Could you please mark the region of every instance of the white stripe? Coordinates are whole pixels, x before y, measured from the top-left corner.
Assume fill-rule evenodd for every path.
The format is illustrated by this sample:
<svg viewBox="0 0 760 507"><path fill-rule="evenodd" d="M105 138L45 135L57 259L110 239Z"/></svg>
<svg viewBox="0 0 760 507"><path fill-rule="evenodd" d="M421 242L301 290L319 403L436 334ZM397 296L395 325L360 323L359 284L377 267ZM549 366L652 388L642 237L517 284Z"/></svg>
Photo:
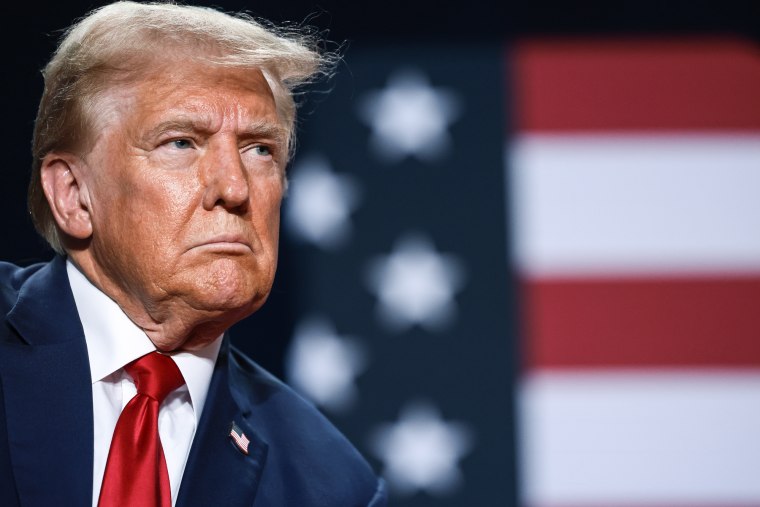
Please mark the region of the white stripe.
<svg viewBox="0 0 760 507"><path fill-rule="evenodd" d="M524 379L520 394L521 416L521 448L524 503L529 506L554 505L610 506L615 505L760 505L760 371L634 372L553 372L533 373Z"/></svg>
<svg viewBox="0 0 760 507"><path fill-rule="evenodd" d="M523 272L541 275L572 274L705 272L760 271L760 136L754 135L532 135L519 136L508 152L516 261Z"/></svg>

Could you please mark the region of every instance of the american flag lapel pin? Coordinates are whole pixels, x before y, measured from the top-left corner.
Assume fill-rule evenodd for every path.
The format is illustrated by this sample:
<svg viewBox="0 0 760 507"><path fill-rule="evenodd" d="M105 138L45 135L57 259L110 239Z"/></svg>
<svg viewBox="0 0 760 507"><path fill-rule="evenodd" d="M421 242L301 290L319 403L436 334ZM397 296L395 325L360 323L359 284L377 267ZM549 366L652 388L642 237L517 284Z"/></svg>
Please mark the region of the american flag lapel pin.
<svg viewBox="0 0 760 507"><path fill-rule="evenodd" d="M249 440L239 426L233 421L231 427L229 435L240 451L247 455L249 453L248 448L250 442Z"/></svg>

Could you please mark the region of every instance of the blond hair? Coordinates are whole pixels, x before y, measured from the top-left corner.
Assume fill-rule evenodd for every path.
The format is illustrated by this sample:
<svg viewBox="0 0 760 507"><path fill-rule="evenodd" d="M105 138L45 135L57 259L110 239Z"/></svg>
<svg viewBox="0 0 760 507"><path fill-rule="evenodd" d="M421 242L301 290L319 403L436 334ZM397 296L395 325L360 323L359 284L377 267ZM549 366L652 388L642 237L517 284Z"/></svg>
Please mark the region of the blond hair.
<svg viewBox="0 0 760 507"><path fill-rule="evenodd" d="M244 14L228 14L209 8L162 3L143 4L129 1L120 1L95 10L69 28L43 72L45 84L34 128L32 173L28 194L28 206L36 229L58 253L65 252L59 230L43 192L40 173L43 158L55 150L83 155L90 151L95 138L98 102L108 89L117 85L134 82L172 50L180 49L192 50L181 55L211 65L260 69L272 89L278 114L289 133L289 149L293 147L296 107L293 95L298 87L330 72L337 58L336 54L319 50L317 38L308 30L268 27Z"/></svg>

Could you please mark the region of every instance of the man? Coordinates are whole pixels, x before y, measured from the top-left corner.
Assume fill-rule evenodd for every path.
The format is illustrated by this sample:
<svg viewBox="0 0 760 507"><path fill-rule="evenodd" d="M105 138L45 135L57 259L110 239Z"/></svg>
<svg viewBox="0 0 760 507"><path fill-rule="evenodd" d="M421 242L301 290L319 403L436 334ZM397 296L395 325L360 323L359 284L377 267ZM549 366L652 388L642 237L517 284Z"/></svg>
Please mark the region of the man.
<svg viewBox="0 0 760 507"><path fill-rule="evenodd" d="M343 507L386 504L383 486L352 446L312 407L229 345L225 330L263 305L272 285L276 265L280 202L285 188L285 167L293 144L294 106L292 90L325 70L330 58L317 53L307 38L267 30L250 20L202 8L118 2L93 12L70 29L44 71L45 88L35 126L33 175L30 185L30 210L37 228L59 254L51 263L24 268L0 264L0 313L6 317L0 329L0 506L158 505Z"/></svg>

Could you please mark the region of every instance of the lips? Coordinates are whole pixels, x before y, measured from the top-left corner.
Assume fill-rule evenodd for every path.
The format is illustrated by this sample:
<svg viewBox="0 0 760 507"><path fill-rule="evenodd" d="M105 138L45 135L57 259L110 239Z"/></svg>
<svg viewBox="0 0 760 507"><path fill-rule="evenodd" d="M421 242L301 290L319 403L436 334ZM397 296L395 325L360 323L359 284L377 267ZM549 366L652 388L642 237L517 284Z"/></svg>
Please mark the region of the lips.
<svg viewBox="0 0 760 507"><path fill-rule="evenodd" d="M196 244L191 248L206 248L238 250L244 249L249 251L253 251L250 241L242 235L228 233L212 236L211 238L205 239Z"/></svg>

